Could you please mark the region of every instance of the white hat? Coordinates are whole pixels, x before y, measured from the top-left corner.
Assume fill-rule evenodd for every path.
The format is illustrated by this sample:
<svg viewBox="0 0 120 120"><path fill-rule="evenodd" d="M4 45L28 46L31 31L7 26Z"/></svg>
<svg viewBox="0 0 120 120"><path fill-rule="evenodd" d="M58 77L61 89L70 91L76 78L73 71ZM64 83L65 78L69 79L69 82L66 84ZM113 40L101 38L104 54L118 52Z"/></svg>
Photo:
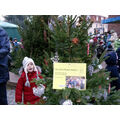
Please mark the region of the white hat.
<svg viewBox="0 0 120 120"><path fill-rule="evenodd" d="M34 67L34 71L36 71L37 73L37 80L39 77L38 76L38 71L33 60L31 58L25 57L24 58L22 62L25 74L26 74L26 79L25 86L31 87L30 86L29 80L27 75L28 71L27 72L27 67L30 62L32 62Z"/></svg>

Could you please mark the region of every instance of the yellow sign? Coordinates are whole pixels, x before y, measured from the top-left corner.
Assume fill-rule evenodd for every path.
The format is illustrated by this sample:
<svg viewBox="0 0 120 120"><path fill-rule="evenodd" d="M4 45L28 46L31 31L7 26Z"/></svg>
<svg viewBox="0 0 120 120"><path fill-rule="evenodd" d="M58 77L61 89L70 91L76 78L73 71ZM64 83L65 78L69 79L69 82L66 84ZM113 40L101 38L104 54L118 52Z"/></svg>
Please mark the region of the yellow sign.
<svg viewBox="0 0 120 120"><path fill-rule="evenodd" d="M86 88L86 63L54 63L53 68L54 69L53 74L53 89L64 89L66 87L71 88L75 88L81 90L85 90Z"/></svg>

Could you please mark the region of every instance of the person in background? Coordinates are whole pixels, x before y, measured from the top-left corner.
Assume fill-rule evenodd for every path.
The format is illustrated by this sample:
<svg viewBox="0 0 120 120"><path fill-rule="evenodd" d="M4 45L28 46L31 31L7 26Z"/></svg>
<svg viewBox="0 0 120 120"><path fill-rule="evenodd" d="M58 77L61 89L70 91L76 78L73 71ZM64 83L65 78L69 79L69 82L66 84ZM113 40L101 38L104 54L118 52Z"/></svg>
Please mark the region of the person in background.
<svg viewBox="0 0 120 120"><path fill-rule="evenodd" d="M103 39L105 43L106 48L107 46L107 41L108 43L107 38L107 32L105 32L103 36Z"/></svg>
<svg viewBox="0 0 120 120"><path fill-rule="evenodd" d="M110 31L111 35L111 36L109 40L110 41L113 48L115 47L114 44L117 39L118 41L118 38L117 33L113 30Z"/></svg>
<svg viewBox="0 0 120 120"><path fill-rule="evenodd" d="M120 46L120 38L119 36L117 40L115 40L114 45L115 50L117 50Z"/></svg>
<svg viewBox="0 0 120 120"><path fill-rule="evenodd" d="M10 44L10 53L14 52L13 51L14 44L12 38L12 37L9 38Z"/></svg>
<svg viewBox="0 0 120 120"><path fill-rule="evenodd" d="M106 54L105 57L106 58L105 61L107 65L106 68L106 70L110 72L110 77L112 78L116 78L116 80L113 80L111 83L111 87L115 87L115 90L119 90L120 88L120 79L119 72L117 66L117 59L118 61L117 55L115 51L111 51L111 52Z"/></svg>
<svg viewBox="0 0 120 120"><path fill-rule="evenodd" d="M112 46L111 44L106 48L106 52L107 54L112 52L115 51Z"/></svg>
<svg viewBox="0 0 120 120"><path fill-rule="evenodd" d="M20 42L21 42L20 45L21 48L24 49L23 43L23 39L21 39Z"/></svg>
<svg viewBox="0 0 120 120"><path fill-rule="evenodd" d="M107 33L107 40L106 38L107 44L107 48L110 44L111 46L111 41L110 40L111 36L111 32L109 30Z"/></svg>
<svg viewBox="0 0 120 120"><path fill-rule="evenodd" d="M14 38L14 48L15 52L17 52L19 47L19 45L17 41L17 38Z"/></svg>
<svg viewBox="0 0 120 120"><path fill-rule="evenodd" d="M118 62L117 62L119 74L120 72L120 46L116 51L118 58Z"/></svg>
<svg viewBox="0 0 120 120"><path fill-rule="evenodd" d="M8 79L9 81L9 77L8 62L8 58L9 60L8 55L10 51L10 44L8 36L6 32L3 28L0 27L0 105L6 105L8 104L7 99L7 95L6 86Z"/></svg>

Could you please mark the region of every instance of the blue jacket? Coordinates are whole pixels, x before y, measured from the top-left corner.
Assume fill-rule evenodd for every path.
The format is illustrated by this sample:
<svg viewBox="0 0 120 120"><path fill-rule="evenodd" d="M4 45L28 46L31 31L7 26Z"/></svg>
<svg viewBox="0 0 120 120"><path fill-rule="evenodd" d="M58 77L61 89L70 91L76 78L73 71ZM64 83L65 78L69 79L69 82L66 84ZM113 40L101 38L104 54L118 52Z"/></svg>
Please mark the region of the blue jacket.
<svg viewBox="0 0 120 120"><path fill-rule="evenodd" d="M106 66L107 71L110 71L110 77L113 78L117 78L117 79L112 81L111 83L111 87L115 86L116 88L115 87L116 90L120 89L120 81L119 72L117 66L117 59L116 52L113 51L113 52L107 54L105 57L108 57L105 61L107 65L107 68Z"/></svg>
<svg viewBox="0 0 120 120"><path fill-rule="evenodd" d="M8 80L9 80L9 76L8 63L8 55L10 51L10 45L9 41L8 36L4 29L0 27L0 83L5 82Z"/></svg>
<svg viewBox="0 0 120 120"><path fill-rule="evenodd" d="M107 59L105 61L107 65L107 66L116 65L117 65L117 59L116 52L115 51L111 51L111 52L106 54L105 57L106 58L107 56Z"/></svg>
<svg viewBox="0 0 120 120"><path fill-rule="evenodd" d="M18 42L14 42L14 46L16 53L17 51L19 46Z"/></svg>

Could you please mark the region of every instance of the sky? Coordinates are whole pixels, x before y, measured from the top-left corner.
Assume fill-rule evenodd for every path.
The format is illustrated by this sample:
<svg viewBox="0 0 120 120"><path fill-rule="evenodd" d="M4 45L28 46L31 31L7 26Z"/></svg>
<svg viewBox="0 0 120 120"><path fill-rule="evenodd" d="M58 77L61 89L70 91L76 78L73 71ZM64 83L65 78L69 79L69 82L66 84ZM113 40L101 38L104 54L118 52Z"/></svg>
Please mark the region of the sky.
<svg viewBox="0 0 120 120"><path fill-rule="evenodd" d="M4 20L2 16L3 15L99 15L106 16L119 13L118 11L119 5L120 4L116 4L116 6L113 11L113 3L108 5L108 4L107 0L100 0L100 2L96 2L96 0L62 0L30 0L28 5L28 1L22 0L18 1L14 0L8 0L10 1L4 0L0 2L2 2L2 5L0 7L0 20ZM11 6L11 3L15 3L13 4ZM118 1L120 0L117 0Z"/></svg>
<svg viewBox="0 0 120 120"><path fill-rule="evenodd" d="M3 15L0 15L0 21L4 21L4 19Z"/></svg>
<svg viewBox="0 0 120 120"><path fill-rule="evenodd" d="M100 0L99 2L96 0L30 0L28 5L28 1L26 0L18 0L20 1L14 0L2 0L0 3L1 4L0 9L0 15L33 15L34 14L39 15L62 15L62 14L66 15L71 14L71 15L75 14L80 15L78 14L89 15L109 15L118 14L120 13L118 7L119 9L119 0L114 0L114 3L110 1L106 0Z"/></svg>
<svg viewBox="0 0 120 120"><path fill-rule="evenodd" d="M0 15L0 21L4 21L5 19L4 20L4 15ZM100 15L103 16L108 17L108 15ZM12 14L11 13L11 15L12 15Z"/></svg>

